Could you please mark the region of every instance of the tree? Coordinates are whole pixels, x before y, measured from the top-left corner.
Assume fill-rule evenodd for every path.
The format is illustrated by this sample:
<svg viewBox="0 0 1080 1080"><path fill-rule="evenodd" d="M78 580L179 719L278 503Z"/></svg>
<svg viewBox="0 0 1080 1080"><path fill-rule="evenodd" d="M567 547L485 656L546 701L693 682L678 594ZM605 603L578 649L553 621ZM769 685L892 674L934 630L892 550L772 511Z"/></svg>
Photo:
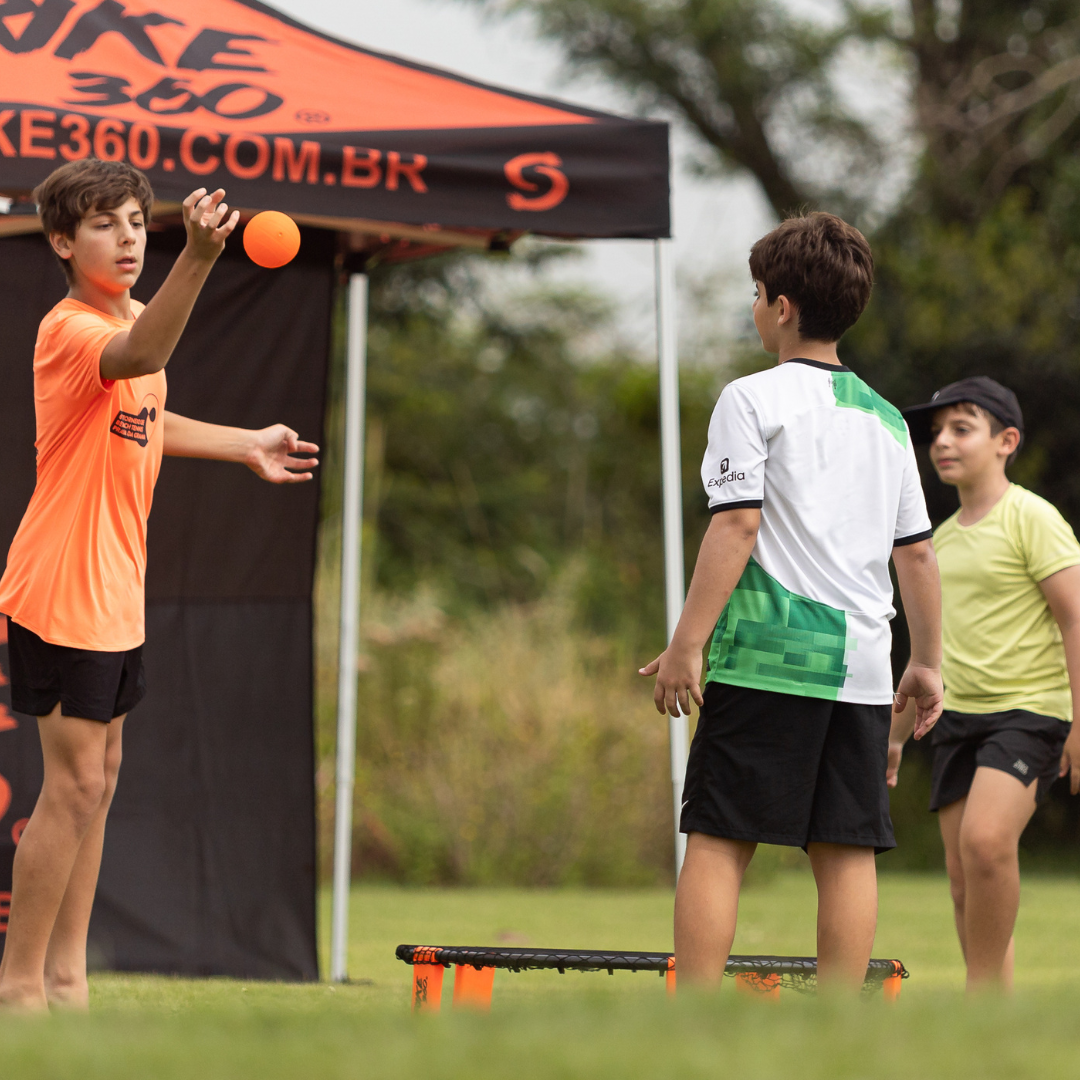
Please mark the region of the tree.
<svg viewBox="0 0 1080 1080"><path fill-rule="evenodd" d="M1080 260L1080 0L978 0L908 0L897 9L836 0L829 17L815 22L774 0L475 0L493 14L527 13L541 34L562 44L572 68L605 75L633 95L640 106L663 109L690 125L714 149L721 164L754 173L779 216L799 205L815 205L857 217L866 203L866 178L888 158L873 123L857 109L860 87L840 89L857 50L875 49L908 75L908 117L921 145L910 188L870 233L878 267L872 306L841 347L882 393L902 404L925 398L937 387L969 374L989 374L1016 388L1033 425L1016 473L1080 522L1080 481L1059 462L1080 460L1080 293L1075 286ZM805 167L809 161L832 159L823 183ZM940 512L952 504L930 481Z"/></svg>
<svg viewBox="0 0 1080 1080"><path fill-rule="evenodd" d="M843 73L855 50L875 50L876 65L909 80L909 119L923 144L919 189L945 218L973 220L995 203L1012 184L1043 184L1055 161L1073 152L1080 138L1080 7L1075 0L1038 0L1027 7L1012 0L908 0L903 8L837 0L828 18L811 19L774 0L472 0L494 14L528 13L542 36L561 44L573 70L603 75L627 91L640 106L662 110L684 121L712 148L723 166L752 172L779 216L805 205L822 205L858 214L895 161L888 152L898 133L884 130L859 104L860 94L844 93Z"/></svg>

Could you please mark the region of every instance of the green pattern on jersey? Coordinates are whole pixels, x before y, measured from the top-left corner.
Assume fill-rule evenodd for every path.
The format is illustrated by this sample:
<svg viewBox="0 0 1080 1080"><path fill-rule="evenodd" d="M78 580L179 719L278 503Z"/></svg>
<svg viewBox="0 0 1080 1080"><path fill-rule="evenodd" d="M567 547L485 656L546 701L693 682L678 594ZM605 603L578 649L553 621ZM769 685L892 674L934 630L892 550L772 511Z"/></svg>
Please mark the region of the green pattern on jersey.
<svg viewBox="0 0 1080 1080"><path fill-rule="evenodd" d="M846 612L788 591L751 558L717 623L710 651L707 682L718 682L797 695L836 700L849 674L844 653L857 647L854 639L848 637Z"/></svg>
<svg viewBox="0 0 1080 1080"><path fill-rule="evenodd" d="M906 448L908 436L907 428L900 411L873 390L852 372L837 372L832 374L832 385L837 406L857 409L877 416L886 429Z"/></svg>

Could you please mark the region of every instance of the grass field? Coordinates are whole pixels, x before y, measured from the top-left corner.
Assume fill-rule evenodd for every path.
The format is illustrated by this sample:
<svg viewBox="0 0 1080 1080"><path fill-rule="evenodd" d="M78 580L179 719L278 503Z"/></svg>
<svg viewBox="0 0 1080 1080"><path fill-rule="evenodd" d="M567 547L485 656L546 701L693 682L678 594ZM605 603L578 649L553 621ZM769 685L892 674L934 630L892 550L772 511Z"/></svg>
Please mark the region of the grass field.
<svg viewBox="0 0 1080 1080"><path fill-rule="evenodd" d="M912 973L899 1002L818 1000L791 994L777 1004L744 999L727 988L719 997L665 996L663 980L647 974L497 973L492 1013L413 1017L408 1010L410 970L392 956L396 944L505 944L657 950L670 948L671 895L665 891L411 890L362 886L354 891L350 986L268 984L100 974L92 982L93 1015L0 1019L0 1077L22 1080L125 1080L413 1077L700 1077L742 1074L828 1078L1076 1077L1080 1067L1080 880L1036 877L1026 881L1017 942L1017 993L1014 999L966 1002L943 877L896 874L881 877L881 923L874 955L901 958ZM808 873L784 872L744 893L736 952L813 954L813 885Z"/></svg>

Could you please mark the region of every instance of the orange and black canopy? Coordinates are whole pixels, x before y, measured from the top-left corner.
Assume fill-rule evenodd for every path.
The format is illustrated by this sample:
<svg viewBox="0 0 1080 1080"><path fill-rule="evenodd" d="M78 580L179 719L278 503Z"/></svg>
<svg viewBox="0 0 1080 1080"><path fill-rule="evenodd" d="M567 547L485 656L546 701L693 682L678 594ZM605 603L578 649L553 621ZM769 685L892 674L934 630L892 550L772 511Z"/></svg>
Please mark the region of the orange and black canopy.
<svg viewBox="0 0 1080 1080"><path fill-rule="evenodd" d="M310 220L406 223L432 232L460 229L600 237L660 237L669 235L668 125L628 119L512 92L354 46L310 29L253 0L0 0L0 191L23 196L60 163L89 155L131 162L149 175L160 200L180 200L197 186L226 187L230 204L252 209L276 208Z"/></svg>

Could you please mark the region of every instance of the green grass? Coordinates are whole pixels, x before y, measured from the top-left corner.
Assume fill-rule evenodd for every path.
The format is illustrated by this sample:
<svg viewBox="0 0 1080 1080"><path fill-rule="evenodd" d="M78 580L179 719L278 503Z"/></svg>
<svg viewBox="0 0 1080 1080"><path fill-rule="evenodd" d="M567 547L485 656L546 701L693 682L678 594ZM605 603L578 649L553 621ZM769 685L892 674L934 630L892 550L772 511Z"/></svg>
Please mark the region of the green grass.
<svg viewBox="0 0 1080 1080"><path fill-rule="evenodd" d="M408 1010L410 970L392 957L396 944L506 944L662 950L670 947L671 894L666 891L415 890L366 886L353 891L352 984L346 986L269 984L100 974L92 978L93 1015L0 1019L0 1077L94 1080L341 1078L447 1077L708 1077L738 1074L835 1078L1065 1077L1080 1072L1080 880L1038 877L1026 881L1017 941L1017 996L1012 1000L964 1001L963 974L942 876L883 875L877 956L901 958L912 973L897 1004L819 1000L791 994L774 1005L734 995L665 997L663 979L646 974L497 973L492 1013L413 1017ZM744 892L736 952L813 954L813 883L808 874L788 870Z"/></svg>

